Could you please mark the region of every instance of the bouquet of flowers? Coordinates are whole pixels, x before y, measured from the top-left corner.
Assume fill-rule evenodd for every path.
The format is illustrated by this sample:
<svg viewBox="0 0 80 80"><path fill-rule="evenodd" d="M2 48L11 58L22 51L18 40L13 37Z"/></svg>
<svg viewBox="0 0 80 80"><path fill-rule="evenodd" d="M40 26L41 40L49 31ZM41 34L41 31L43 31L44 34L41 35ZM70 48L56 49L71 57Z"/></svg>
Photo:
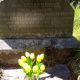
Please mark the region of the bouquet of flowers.
<svg viewBox="0 0 80 80"><path fill-rule="evenodd" d="M45 69L45 66L42 62L44 58L44 54L37 55L37 57L35 57L34 53L31 53L31 54L27 52L26 51L25 56L21 56L21 59L18 59L18 63L21 67L25 73L28 78L29 76L29 80L31 80L31 79L34 75L37 79L39 76L39 75L43 74Z"/></svg>

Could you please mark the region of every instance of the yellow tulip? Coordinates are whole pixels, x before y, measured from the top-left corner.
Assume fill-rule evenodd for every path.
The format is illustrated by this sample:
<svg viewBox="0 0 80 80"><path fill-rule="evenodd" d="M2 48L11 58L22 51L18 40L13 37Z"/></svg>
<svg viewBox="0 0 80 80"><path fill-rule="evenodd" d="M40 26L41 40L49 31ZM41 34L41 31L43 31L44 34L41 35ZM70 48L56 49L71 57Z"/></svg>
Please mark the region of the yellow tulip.
<svg viewBox="0 0 80 80"><path fill-rule="evenodd" d="M23 66L24 69L28 74L31 70L31 68L28 64L24 63Z"/></svg>
<svg viewBox="0 0 80 80"><path fill-rule="evenodd" d="M37 72L38 70L38 66L36 64L33 68L33 72Z"/></svg>
<svg viewBox="0 0 80 80"><path fill-rule="evenodd" d="M30 58L30 59L34 59L35 58L34 53L31 53Z"/></svg>
<svg viewBox="0 0 80 80"><path fill-rule="evenodd" d="M21 59L24 63L26 61L26 57L25 56L21 56Z"/></svg>
<svg viewBox="0 0 80 80"><path fill-rule="evenodd" d="M39 54L37 57L37 61L40 62L41 62L41 56Z"/></svg>
<svg viewBox="0 0 80 80"><path fill-rule="evenodd" d="M44 58L44 54L41 54L41 60L45 59Z"/></svg>
<svg viewBox="0 0 80 80"><path fill-rule="evenodd" d="M44 71L45 69L45 65L41 65L40 68L41 71Z"/></svg>
<svg viewBox="0 0 80 80"><path fill-rule="evenodd" d="M28 52L27 53L26 51L25 55L28 59L30 55Z"/></svg>
<svg viewBox="0 0 80 80"><path fill-rule="evenodd" d="M21 67L23 63L24 62L20 59L18 59L18 63Z"/></svg>
<svg viewBox="0 0 80 80"><path fill-rule="evenodd" d="M23 68L27 68L25 67L29 65L27 63L23 63L22 66Z"/></svg>

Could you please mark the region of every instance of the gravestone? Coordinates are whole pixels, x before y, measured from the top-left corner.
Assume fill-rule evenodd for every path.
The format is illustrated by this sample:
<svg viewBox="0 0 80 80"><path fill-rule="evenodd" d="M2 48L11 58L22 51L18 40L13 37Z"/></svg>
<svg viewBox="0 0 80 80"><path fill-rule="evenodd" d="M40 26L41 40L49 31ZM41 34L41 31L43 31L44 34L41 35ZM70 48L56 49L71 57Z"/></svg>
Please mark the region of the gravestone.
<svg viewBox="0 0 80 80"><path fill-rule="evenodd" d="M29 38L39 37L43 38L41 37L70 37L72 36L73 24L74 16L74 12L70 5L66 1L62 0L33 0L5 0L0 3L0 37L3 38L26 38L30 37Z"/></svg>
<svg viewBox="0 0 80 80"><path fill-rule="evenodd" d="M4 0L0 2L0 39L1 37L0 42L0 62L2 63L6 63L13 64L17 63L17 59L27 51L29 52L33 52L36 54L40 54L38 53L44 52L47 57L46 60L50 60L49 59L53 61L53 59L60 61L63 61L65 57L69 55L71 53L72 49L78 47L78 43L75 38L72 37L73 27L74 14L74 10L72 8L66 0Z"/></svg>

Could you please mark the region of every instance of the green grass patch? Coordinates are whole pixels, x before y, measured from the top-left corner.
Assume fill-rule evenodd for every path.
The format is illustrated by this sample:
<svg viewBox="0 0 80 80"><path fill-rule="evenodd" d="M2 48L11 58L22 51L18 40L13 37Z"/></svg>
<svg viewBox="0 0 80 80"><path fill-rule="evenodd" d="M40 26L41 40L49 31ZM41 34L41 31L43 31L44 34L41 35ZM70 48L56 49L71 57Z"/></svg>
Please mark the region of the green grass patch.
<svg viewBox="0 0 80 80"><path fill-rule="evenodd" d="M73 35L76 39L80 41L80 8L75 8L77 9L73 9L75 10L74 21L73 34Z"/></svg>

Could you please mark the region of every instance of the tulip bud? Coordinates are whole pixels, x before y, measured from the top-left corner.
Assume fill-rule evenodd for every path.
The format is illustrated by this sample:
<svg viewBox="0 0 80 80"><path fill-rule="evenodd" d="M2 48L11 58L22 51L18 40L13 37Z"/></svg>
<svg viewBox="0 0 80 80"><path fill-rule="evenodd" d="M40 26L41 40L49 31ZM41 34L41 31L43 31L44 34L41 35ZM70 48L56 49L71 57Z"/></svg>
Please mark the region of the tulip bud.
<svg viewBox="0 0 80 80"><path fill-rule="evenodd" d="M34 53L31 53L30 58L33 59L35 58Z"/></svg>
<svg viewBox="0 0 80 80"><path fill-rule="evenodd" d="M25 70L26 66L28 66L28 64L27 63L23 63L22 66Z"/></svg>
<svg viewBox="0 0 80 80"><path fill-rule="evenodd" d="M40 68L41 71L44 71L45 69L45 65L41 65Z"/></svg>
<svg viewBox="0 0 80 80"><path fill-rule="evenodd" d="M23 66L24 69L28 74L31 70L31 68L28 64L24 63Z"/></svg>
<svg viewBox="0 0 80 80"><path fill-rule="evenodd" d="M20 59L18 59L18 63L21 67L23 63L24 62Z"/></svg>
<svg viewBox="0 0 80 80"><path fill-rule="evenodd" d="M37 57L37 61L40 62L41 62L41 56L39 54Z"/></svg>
<svg viewBox="0 0 80 80"><path fill-rule="evenodd" d="M21 59L24 63L26 61L26 57L25 56L21 56Z"/></svg>
<svg viewBox="0 0 80 80"><path fill-rule="evenodd" d="M26 51L25 55L28 59L30 55L28 52L27 53Z"/></svg>
<svg viewBox="0 0 80 80"><path fill-rule="evenodd" d="M41 54L41 60L45 59L44 58L44 54Z"/></svg>
<svg viewBox="0 0 80 80"><path fill-rule="evenodd" d="M33 68L33 72L37 72L38 70L38 66L36 64Z"/></svg>

